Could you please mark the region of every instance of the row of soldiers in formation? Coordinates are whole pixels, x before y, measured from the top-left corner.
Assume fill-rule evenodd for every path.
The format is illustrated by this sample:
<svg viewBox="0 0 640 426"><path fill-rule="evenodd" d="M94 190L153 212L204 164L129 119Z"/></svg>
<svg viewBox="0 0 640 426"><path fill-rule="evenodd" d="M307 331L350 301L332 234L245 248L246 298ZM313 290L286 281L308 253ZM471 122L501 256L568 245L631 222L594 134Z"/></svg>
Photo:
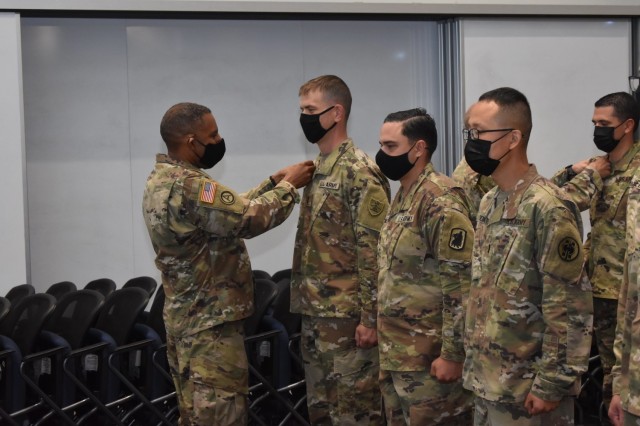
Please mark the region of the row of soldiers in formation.
<svg viewBox="0 0 640 426"><path fill-rule="evenodd" d="M224 158L225 144L210 108L191 103L176 104L165 113L160 128L169 153L160 155L144 189L143 212L166 293L165 317L169 360L179 399L181 425L247 423L248 372L241 323L253 311L253 286L250 261L243 239L254 237L282 223L300 202L291 278L291 310L302 315L301 346L305 370L309 418L312 424L465 425L573 425L573 401L588 363L593 329L605 374L604 390L614 424L635 424L640 418L640 347L636 320L638 246L640 235L635 217L640 201L640 144L633 143L640 113L636 100L627 93L611 93L594 104L594 144L607 154L572 164L547 181L526 158L532 130L531 109L525 96L513 88L500 88L484 93L465 115L465 156L451 178L437 172L430 161L439 141L434 120L421 108L388 114L380 130L380 149L373 161L346 134L352 99L347 85L338 76L324 75L306 82L299 90L300 122L307 141L318 145L319 157L279 170L255 188L240 195L203 172ZM583 245L580 211L590 209L591 231ZM400 181L400 189L391 201L389 179ZM301 199L296 189L305 187Z"/></svg>

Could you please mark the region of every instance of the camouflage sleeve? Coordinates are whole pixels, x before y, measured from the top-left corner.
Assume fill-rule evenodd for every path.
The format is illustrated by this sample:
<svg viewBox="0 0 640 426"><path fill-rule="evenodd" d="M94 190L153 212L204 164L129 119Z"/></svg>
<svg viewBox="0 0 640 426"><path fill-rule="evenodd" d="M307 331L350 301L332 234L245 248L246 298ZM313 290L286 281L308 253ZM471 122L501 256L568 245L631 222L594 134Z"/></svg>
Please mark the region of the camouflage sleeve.
<svg viewBox="0 0 640 426"><path fill-rule="evenodd" d="M274 186L269 178L268 178L263 181L256 187L246 192L240 194L241 197L251 200L257 197L274 188Z"/></svg>
<svg viewBox="0 0 640 426"><path fill-rule="evenodd" d="M471 276L471 260L474 237L474 232L472 224L468 216L459 209L448 207L438 207L435 202L428 212L426 232L432 234L434 242L433 247L438 259L438 270L442 295L442 344L440 357L455 362L463 362L465 357L463 342L465 313L464 309L466 297L469 291Z"/></svg>
<svg viewBox="0 0 640 426"><path fill-rule="evenodd" d="M574 215L565 208L554 207L539 215L535 225L537 230L536 247L536 260L542 276L542 291L541 308L545 329L542 338L542 354L538 366L538 370L530 392L543 400L552 401L559 400L569 392L574 382L586 371L590 352L593 309L590 285L583 271L583 260L581 239Z"/></svg>
<svg viewBox="0 0 640 426"><path fill-rule="evenodd" d="M569 180L568 175L566 168L558 172L552 177L551 181L555 184L566 194L567 198L574 202L578 207L580 211L586 210L590 207L592 198L603 188L603 183L599 173L593 169L587 168Z"/></svg>
<svg viewBox="0 0 640 426"><path fill-rule="evenodd" d="M619 294L617 309L617 320L615 334L615 338L613 350L615 355L616 362L611 371L611 374L613 382L613 395L620 395L622 391L623 383L621 376L622 367L621 362L623 355L623 351L625 344L624 340L625 330L625 316L629 291L629 286L628 271L629 265L627 259L625 257L623 281Z"/></svg>
<svg viewBox="0 0 640 426"><path fill-rule="evenodd" d="M230 237L251 238L261 234L283 222L289 215L299 198L297 191L291 184L285 181L281 182L272 189L252 199L248 199L228 188L212 180L200 177L185 179L184 184L184 196L181 207L181 214L196 227L201 228L216 236L224 238Z"/></svg>
<svg viewBox="0 0 640 426"><path fill-rule="evenodd" d="M387 182L379 180L374 174L359 172L355 179L355 183L350 189L349 201L352 206L354 229L356 241L359 295L361 310L361 323L370 328L375 328L377 320L377 282L378 278L377 249L380 230L389 207L389 186Z"/></svg>

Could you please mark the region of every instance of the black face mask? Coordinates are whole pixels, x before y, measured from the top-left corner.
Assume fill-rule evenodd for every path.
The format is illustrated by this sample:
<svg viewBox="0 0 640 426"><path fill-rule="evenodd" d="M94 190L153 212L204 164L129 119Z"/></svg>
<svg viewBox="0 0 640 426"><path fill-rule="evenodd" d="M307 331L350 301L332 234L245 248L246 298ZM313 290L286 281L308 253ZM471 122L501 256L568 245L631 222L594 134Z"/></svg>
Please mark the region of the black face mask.
<svg viewBox="0 0 640 426"><path fill-rule="evenodd" d="M469 166L476 172L485 176L490 176L496 169L500 163L500 160L506 156L511 150L507 151L503 156L498 159L493 159L489 157L489 152L492 144L498 141L510 133L510 132L493 141L489 141L480 139L469 139L465 145L464 154L465 159Z"/></svg>
<svg viewBox="0 0 640 426"><path fill-rule="evenodd" d="M196 142L205 148L205 152L199 159L202 167L200 168L207 169L211 168L214 166L223 158L226 151L225 141L222 139L216 144L204 144L197 139L193 138Z"/></svg>
<svg viewBox="0 0 640 426"><path fill-rule="evenodd" d="M614 127L594 127L593 141L598 149L607 153L612 152L616 148L620 141L620 139L616 140L613 135L615 130L623 124L624 122Z"/></svg>
<svg viewBox="0 0 640 426"><path fill-rule="evenodd" d="M396 156L387 155L381 148L377 153L375 159L378 166L384 175L391 180L397 181L407 174L412 168L416 164L409 161L409 153L415 145L415 143L406 153Z"/></svg>
<svg viewBox="0 0 640 426"><path fill-rule="evenodd" d="M334 105L321 112L317 114L300 114L300 123L305 136L310 143L316 143L328 132L338 123L336 122L327 129L323 128L320 122L320 116L327 112L335 107Z"/></svg>

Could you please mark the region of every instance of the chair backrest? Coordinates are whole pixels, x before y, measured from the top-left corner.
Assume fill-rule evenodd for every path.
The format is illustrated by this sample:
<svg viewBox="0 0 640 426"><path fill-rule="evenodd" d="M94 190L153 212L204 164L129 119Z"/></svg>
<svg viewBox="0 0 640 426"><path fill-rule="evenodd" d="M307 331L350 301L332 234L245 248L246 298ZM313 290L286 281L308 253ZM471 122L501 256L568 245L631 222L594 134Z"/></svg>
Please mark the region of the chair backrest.
<svg viewBox="0 0 640 426"><path fill-rule="evenodd" d="M144 290L138 287L130 287L117 290L110 295L106 300L101 310L98 318L94 327L107 333L115 340L117 346L121 346L127 342L137 318L146 306L149 300L149 294Z"/></svg>
<svg viewBox="0 0 640 426"><path fill-rule="evenodd" d="M123 286L123 288L138 287L148 292L150 298L152 296L157 287L157 283L155 279L151 277L147 276L139 276L141 277L130 278Z"/></svg>
<svg viewBox="0 0 640 426"><path fill-rule="evenodd" d="M257 279L271 279L271 275L267 272L263 270L252 270L252 273L254 280Z"/></svg>
<svg viewBox="0 0 640 426"><path fill-rule="evenodd" d="M28 296L35 294L35 288L30 284L22 284L12 287L7 293L5 297L11 302L12 306L15 306L19 301Z"/></svg>
<svg viewBox="0 0 640 426"><path fill-rule="evenodd" d="M84 289L94 290L99 292L106 298L112 293L116 290L116 283L112 279L106 278L96 279L91 281L85 285Z"/></svg>
<svg viewBox="0 0 640 426"><path fill-rule="evenodd" d="M261 318L263 317L267 310L271 305L277 294L278 290L276 284L272 281L268 279L256 279L254 282L254 313L244 321L244 327L246 336L250 336L257 333Z"/></svg>
<svg viewBox="0 0 640 426"><path fill-rule="evenodd" d="M149 312L148 320L148 324L160 337L163 343L166 342L166 330L163 317L163 313L165 301L165 295L164 290L162 284L158 289L156 293Z"/></svg>
<svg viewBox="0 0 640 426"><path fill-rule="evenodd" d="M11 308L11 303L8 298L2 297L0 295L0 323L4 322L3 321L7 316Z"/></svg>
<svg viewBox="0 0 640 426"><path fill-rule="evenodd" d="M287 269L280 270L274 273L271 278L275 283L277 283L281 280L285 278L290 280L292 272L291 268Z"/></svg>
<svg viewBox="0 0 640 426"><path fill-rule="evenodd" d="M68 342L72 349L76 349L81 347L87 331L95 321L105 300L104 296L100 293L94 290L82 289L65 295L59 300L54 310L47 321L44 329L62 337Z"/></svg>
<svg viewBox="0 0 640 426"><path fill-rule="evenodd" d="M77 290L76 286L73 282L67 281L62 281L57 283L53 284L47 289L45 293L54 296L58 302L64 295Z"/></svg>
<svg viewBox="0 0 640 426"><path fill-rule="evenodd" d="M45 322L55 307L56 301L54 297L48 294L41 293L28 296L19 302L12 310L13 311L9 325L9 336L17 345L24 356L30 353Z"/></svg>

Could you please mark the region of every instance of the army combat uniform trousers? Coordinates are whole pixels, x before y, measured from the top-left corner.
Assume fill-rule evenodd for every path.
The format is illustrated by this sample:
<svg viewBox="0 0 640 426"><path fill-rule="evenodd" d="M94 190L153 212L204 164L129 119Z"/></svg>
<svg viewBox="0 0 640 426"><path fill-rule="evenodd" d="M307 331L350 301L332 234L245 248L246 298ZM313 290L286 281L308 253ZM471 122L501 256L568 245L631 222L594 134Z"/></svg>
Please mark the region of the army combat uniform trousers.
<svg viewBox="0 0 640 426"><path fill-rule="evenodd" d="M307 400L311 424L343 426L356 425L382 425L381 406L381 395L378 381L379 367L378 346L367 349L357 348L355 342L355 332L360 320L345 318L324 318L303 316L301 334L307 393Z"/></svg>
<svg viewBox="0 0 640 426"><path fill-rule="evenodd" d="M574 425L574 398L569 396L563 398L557 408L551 412L530 416L524 406L524 402L516 403L500 403L491 401L478 397L475 398L474 426L570 426Z"/></svg>
<svg viewBox="0 0 640 426"><path fill-rule="evenodd" d="M600 359L604 375L603 380L603 399L608 406L611 401L612 395L612 383L613 379L611 371L616 361L614 350L614 345L617 320L617 309L618 301L614 299L593 298L594 310L594 331Z"/></svg>
<svg viewBox="0 0 640 426"><path fill-rule="evenodd" d="M242 320L226 323L180 338L167 335L167 352L169 364L176 388L180 414L179 426L227 425L246 425L248 420L247 396L248 392L248 364L245 350Z"/></svg>

